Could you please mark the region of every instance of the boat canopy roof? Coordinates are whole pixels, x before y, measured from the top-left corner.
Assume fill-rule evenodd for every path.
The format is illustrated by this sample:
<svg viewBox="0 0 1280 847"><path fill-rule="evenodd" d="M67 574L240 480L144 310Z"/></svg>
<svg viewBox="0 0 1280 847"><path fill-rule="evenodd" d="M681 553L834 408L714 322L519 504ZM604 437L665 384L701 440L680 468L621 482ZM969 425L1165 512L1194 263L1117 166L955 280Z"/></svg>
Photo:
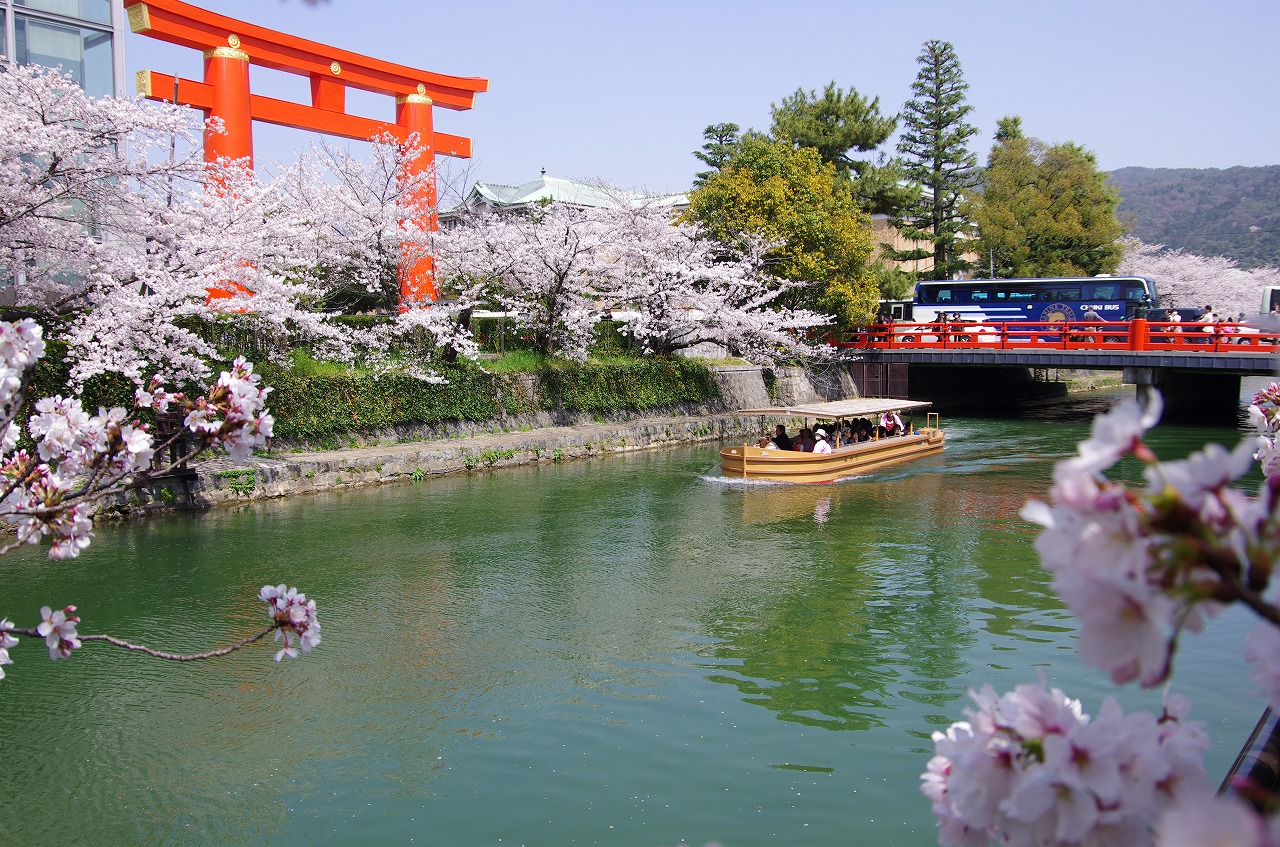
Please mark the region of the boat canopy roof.
<svg viewBox="0 0 1280 847"><path fill-rule="evenodd" d="M869 416L887 412L913 409L932 405L927 401L915 401L891 398L860 398L839 401L815 403L783 407L756 408L739 410L739 414L756 414L764 416L818 418L834 419Z"/></svg>

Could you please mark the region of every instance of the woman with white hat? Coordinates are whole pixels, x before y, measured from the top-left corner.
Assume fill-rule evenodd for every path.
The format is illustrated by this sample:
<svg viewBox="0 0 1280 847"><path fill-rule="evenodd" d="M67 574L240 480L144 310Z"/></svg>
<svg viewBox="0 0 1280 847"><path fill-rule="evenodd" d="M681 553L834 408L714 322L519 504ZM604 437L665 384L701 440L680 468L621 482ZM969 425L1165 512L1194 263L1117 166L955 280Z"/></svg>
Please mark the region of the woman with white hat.
<svg viewBox="0 0 1280 847"><path fill-rule="evenodd" d="M814 431L815 441L815 445L812 451L816 454L820 453L824 454L832 452L832 448L828 438L827 432L823 428L819 428Z"/></svg>

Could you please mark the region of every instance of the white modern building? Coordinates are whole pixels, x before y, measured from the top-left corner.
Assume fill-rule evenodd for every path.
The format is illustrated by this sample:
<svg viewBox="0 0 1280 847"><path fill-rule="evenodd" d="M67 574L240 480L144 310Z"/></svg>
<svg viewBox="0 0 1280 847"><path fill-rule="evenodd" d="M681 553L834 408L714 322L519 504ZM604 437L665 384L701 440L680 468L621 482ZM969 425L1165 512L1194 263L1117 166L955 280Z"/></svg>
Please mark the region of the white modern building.
<svg viewBox="0 0 1280 847"><path fill-rule="evenodd" d="M621 201L642 202L678 211L688 208L688 195L683 193L651 195L595 184L547 176L544 169L538 179L518 185L476 182L461 203L449 209L440 211L441 220L445 222L465 215L494 211L517 211L548 202L556 202L583 207L608 207Z"/></svg>
<svg viewBox="0 0 1280 847"><path fill-rule="evenodd" d="M0 0L0 13L3 17L4 55L10 61L61 68L70 74L90 97L125 96L124 38L128 27L121 0Z"/></svg>

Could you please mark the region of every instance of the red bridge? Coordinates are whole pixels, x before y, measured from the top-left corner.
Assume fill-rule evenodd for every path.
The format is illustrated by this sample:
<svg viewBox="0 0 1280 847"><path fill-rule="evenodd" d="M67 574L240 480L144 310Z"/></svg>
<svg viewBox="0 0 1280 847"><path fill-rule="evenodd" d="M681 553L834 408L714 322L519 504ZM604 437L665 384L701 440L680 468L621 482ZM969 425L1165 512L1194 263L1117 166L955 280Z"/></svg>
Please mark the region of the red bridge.
<svg viewBox="0 0 1280 847"><path fill-rule="evenodd" d="M1280 326L1233 324L1170 323L1136 319L1131 322L894 323L873 326L830 343L844 351L860 390L870 395L882 391L950 404L984 406L1036 394L1036 377L1050 374L1053 369L1121 371L1123 383L1137 385L1140 395L1149 387L1158 388L1164 395L1167 419L1181 416L1192 421L1234 420L1240 405L1241 376L1273 377L1280 348Z"/></svg>
<svg viewBox="0 0 1280 847"><path fill-rule="evenodd" d="M1198 354L1221 353L1264 352L1273 355L1280 351L1280 328L1263 329L1243 324L1221 323L1159 322L1137 319L1131 322L1108 322L914 323L899 323L876 325L850 335L834 345L844 349L913 350L951 350L964 349L997 350L1167 351Z"/></svg>

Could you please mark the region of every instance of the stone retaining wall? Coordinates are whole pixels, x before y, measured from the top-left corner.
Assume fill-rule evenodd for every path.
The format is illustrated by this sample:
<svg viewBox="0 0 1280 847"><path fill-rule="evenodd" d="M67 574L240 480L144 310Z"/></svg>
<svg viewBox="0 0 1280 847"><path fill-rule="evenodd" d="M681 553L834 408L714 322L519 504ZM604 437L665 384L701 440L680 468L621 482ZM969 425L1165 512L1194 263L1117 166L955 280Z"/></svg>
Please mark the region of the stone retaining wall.
<svg viewBox="0 0 1280 847"><path fill-rule="evenodd" d="M352 434L349 449L307 452L286 450L276 444L271 455L236 463L220 456L197 462L195 480L168 480L118 503L112 512L150 511L177 508L204 508L293 495L352 488L509 466L549 462L735 438L751 441L772 429L775 421L740 415L725 409L757 408L857 395L847 373L836 367L811 374L802 368L776 369L773 399L758 366L713 368L722 398L704 406L666 410L666 414L638 418L624 415L616 420L591 420L587 415L553 412L502 421L459 421L440 426Z"/></svg>
<svg viewBox="0 0 1280 847"><path fill-rule="evenodd" d="M179 481L164 483L170 494L150 493L151 502L182 508L201 508L271 498L421 479L432 476L543 462L552 462L732 438L754 441L763 427L759 417L729 414L709 417L674 417L619 423L588 424L520 432L501 432L449 440L396 444L266 458L255 457L240 464L221 457L197 463L198 478L185 490Z"/></svg>

